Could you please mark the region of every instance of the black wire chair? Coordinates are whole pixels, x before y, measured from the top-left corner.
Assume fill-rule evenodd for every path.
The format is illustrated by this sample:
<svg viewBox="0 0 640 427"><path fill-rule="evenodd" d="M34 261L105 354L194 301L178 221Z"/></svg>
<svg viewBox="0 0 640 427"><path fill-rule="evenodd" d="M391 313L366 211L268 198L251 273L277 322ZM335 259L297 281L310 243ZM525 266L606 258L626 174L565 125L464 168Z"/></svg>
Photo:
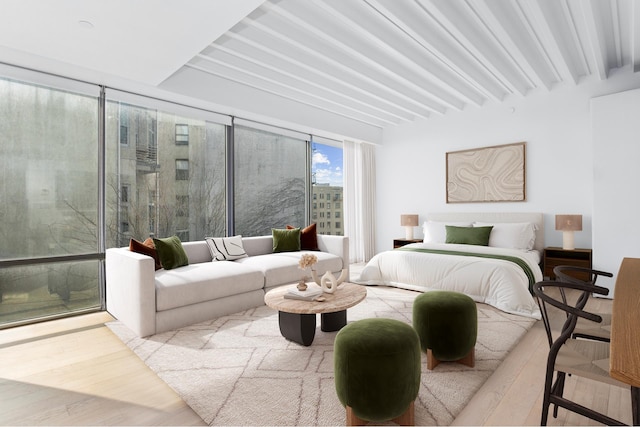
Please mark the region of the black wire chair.
<svg viewBox="0 0 640 427"><path fill-rule="evenodd" d="M606 342L610 342L611 313L597 313L603 320L598 323L583 318L579 318L573 334L571 338L583 338L596 340ZM594 286L599 276L608 277L613 277L612 273L582 267L572 266L556 266L553 270L557 280L570 283L586 283ZM576 273L589 276L591 278L587 281L582 281L570 273ZM564 299L563 300L566 304L566 297L561 290Z"/></svg>
<svg viewBox="0 0 640 427"><path fill-rule="evenodd" d="M623 423L568 399L563 396L565 382L568 375L587 378L612 385L629 388L629 386L610 377L609 372L609 343L594 340L571 338L579 318L587 319L593 322L601 322L601 316L587 312L584 308L591 293L607 295L608 289L577 280L572 282L554 281L544 281L536 283L533 288L539 305L550 346L547 362L544 394L541 421L541 425L547 425L549 405L554 404L553 416L557 418L558 406L607 425L625 425ZM552 306L566 312L566 319L559 333L555 339L551 326L547 306ZM567 303L565 291L570 289L578 291L579 295L574 304ZM557 298L549 294L551 289L556 289L561 296Z"/></svg>

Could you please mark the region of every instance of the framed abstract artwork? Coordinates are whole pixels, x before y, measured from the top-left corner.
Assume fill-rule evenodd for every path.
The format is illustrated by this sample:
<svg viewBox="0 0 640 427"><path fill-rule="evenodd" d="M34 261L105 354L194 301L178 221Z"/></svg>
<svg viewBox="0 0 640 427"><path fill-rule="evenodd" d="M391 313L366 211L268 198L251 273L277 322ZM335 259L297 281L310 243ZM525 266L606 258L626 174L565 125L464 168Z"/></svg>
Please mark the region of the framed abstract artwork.
<svg viewBox="0 0 640 427"><path fill-rule="evenodd" d="M512 202L525 201L525 142L492 146L446 153L446 203L499 202Z"/></svg>

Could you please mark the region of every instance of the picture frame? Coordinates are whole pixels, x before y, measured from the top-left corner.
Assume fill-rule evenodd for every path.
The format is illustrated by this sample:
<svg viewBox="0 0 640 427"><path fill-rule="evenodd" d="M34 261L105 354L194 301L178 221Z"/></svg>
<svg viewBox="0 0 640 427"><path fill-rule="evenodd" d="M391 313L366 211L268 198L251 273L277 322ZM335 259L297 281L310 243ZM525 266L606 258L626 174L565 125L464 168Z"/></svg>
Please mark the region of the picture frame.
<svg viewBox="0 0 640 427"><path fill-rule="evenodd" d="M446 153L446 203L514 202L521 202L526 200L526 142L508 144L483 147Z"/></svg>

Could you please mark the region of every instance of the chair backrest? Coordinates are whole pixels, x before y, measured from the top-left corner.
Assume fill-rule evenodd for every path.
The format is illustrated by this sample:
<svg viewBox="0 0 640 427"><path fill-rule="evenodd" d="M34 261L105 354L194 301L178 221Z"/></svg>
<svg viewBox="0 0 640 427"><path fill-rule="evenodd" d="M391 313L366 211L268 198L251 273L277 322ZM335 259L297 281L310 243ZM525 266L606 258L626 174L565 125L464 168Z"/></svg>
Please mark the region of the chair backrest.
<svg viewBox="0 0 640 427"><path fill-rule="evenodd" d="M544 281L535 283L533 288L541 313L547 336L551 349L557 351L562 344L571 336L575 328L578 318L581 317L598 323L602 321L601 316L583 310L587 303L591 293L603 295L608 295L609 289L594 285L589 282L585 282L574 279L576 282L550 281ZM567 317L558 337L554 340L547 307L547 303L565 312ZM581 291L574 304L568 304L565 292L566 288ZM560 299L550 295L550 289L557 289L560 295Z"/></svg>
<svg viewBox="0 0 640 427"><path fill-rule="evenodd" d="M612 273L592 269L584 267L562 265L554 267L553 271L557 281L558 280L562 282L596 285L595 284L599 276L609 277L613 277ZM584 281L569 274L572 272L579 273L587 273L592 280ZM566 296L563 288L560 288L560 293L565 304L567 303ZM590 293L584 293L580 296L588 299Z"/></svg>
<svg viewBox="0 0 640 427"><path fill-rule="evenodd" d="M575 283L589 283L595 286L598 276L613 277L612 273L596 270L584 267L563 265L555 266L553 270L556 279L564 282ZM588 273L592 279L589 281L584 281L576 278L569 274L570 272L581 273Z"/></svg>

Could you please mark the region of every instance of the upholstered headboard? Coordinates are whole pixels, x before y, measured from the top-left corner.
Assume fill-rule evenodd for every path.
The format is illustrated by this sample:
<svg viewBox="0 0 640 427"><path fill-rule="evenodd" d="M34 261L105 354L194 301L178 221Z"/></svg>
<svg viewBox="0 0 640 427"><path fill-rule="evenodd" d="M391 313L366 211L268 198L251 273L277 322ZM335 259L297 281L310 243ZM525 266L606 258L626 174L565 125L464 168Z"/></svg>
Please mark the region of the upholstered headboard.
<svg viewBox="0 0 640 427"><path fill-rule="evenodd" d="M442 212L438 213L430 213L426 215L426 219L431 221L474 222L495 222L499 223L516 222L530 222L537 225L534 249L543 252L545 246L544 241L544 217L542 213L516 212L499 212L495 213L489 212Z"/></svg>

